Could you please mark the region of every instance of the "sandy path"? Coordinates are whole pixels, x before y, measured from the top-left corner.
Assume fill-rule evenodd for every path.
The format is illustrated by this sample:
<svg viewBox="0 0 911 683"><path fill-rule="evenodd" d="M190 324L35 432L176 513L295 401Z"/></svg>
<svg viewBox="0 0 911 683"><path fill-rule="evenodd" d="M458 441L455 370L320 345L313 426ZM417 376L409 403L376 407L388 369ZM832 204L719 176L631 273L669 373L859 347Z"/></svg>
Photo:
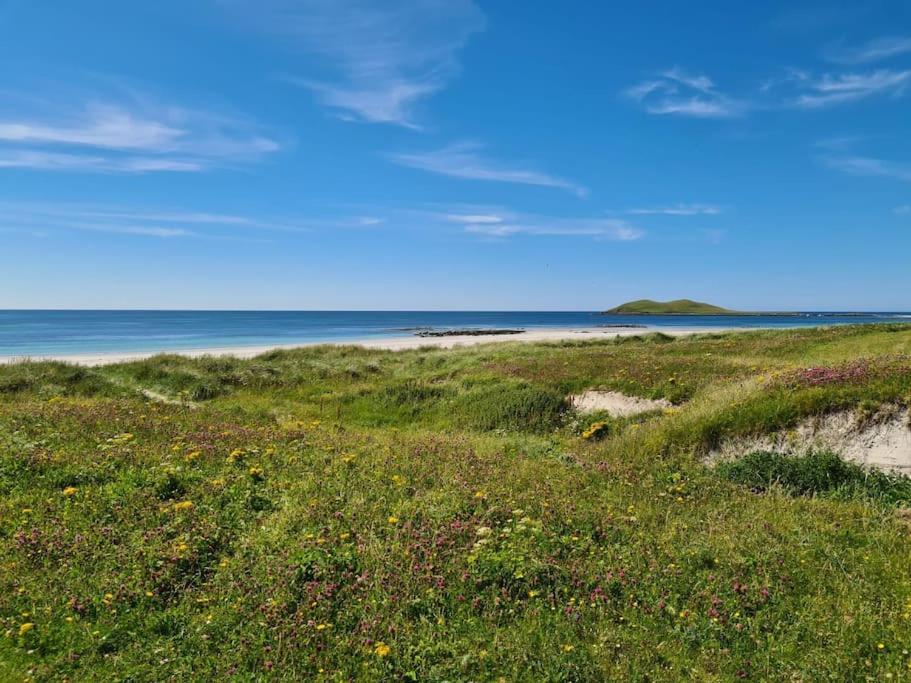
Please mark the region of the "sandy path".
<svg viewBox="0 0 911 683"><path fill-rule="evenodd" d="M563 341L570 340L587 341L614 337L639 335L658 331L675 336L709 332L728 331L732 328L717 327L712 328L662 329L626 329L594 328L529 330L518 334L507 335L438 337L428 338L411 336L407 337L349 341L328 343L332 345L354 345L366 348L397 351L427 347L447 348L471 346L490 343ZM163 353L173 353L189 357L212 356L231 356L239 358L250 358L277 349L289 349L328 344L326 342L240 347L218 347L199 349L176 350L166 349L156 351L128 353L102 353L42 356L29 356L28 360L56 360L90 366L139 360ZM25 357L0 356L0 364L26 360Z"/></svg>

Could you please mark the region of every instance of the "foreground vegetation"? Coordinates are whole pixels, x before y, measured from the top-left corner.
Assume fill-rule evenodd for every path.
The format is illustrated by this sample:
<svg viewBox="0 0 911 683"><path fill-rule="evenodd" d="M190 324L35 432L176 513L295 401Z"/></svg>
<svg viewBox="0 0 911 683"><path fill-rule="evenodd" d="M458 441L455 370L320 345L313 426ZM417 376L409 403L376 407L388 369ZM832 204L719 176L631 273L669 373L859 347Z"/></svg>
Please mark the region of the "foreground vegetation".
<svg viewBox="0 0 911 683"><path fill-rule="evenodd" d="M347 346L271 352L252 360L167 356L95 369L35 362L0 367L0 680L399 680L860 680L911 675L911 547L905 509L910 506L908 480L866 473L826 453L793 460L765 454L710 469L702 457L725 438L789 429L808 416L855 409L874 419L883 405L905 409L911 404L911 327L907 326L862 326L673 338L660 335L583 343L490 345L459 350L371 351ZM625 419L573 413L564 397L592 387L669 400L675 407Z"/></svg>

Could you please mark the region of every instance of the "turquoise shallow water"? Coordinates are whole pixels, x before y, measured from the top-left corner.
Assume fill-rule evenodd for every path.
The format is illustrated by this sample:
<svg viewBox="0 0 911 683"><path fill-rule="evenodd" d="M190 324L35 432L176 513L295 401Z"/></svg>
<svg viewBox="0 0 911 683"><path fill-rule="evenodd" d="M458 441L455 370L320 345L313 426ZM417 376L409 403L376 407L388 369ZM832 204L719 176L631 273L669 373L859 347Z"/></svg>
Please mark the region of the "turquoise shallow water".
<svg viewBox="0 0 911 683"><path fill-rule="evenodd" d="M409 336L417 327L438 329L507 327L528 329L590 327L609 325L643 325L649 328L784 327L887 322L911 322L910 313L806 313L795 316L606 316L591 312L477 312L363 311L86 311L0 310L0 356L25 356L168 351L303 343L336 342Z"/></svg>

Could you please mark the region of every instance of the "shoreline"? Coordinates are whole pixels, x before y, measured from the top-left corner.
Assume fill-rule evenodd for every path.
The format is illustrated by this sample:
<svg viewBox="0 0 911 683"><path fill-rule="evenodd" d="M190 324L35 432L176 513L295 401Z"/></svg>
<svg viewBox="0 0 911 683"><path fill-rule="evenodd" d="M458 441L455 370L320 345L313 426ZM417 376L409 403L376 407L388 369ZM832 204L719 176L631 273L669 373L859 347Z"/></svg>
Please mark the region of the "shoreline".
<svg viewBox="0 0 911 683"><path fill-rule="evenodd" d="M659 332L673 336L684 336L692 334L758 330L766 328L735 328L719 326L694 328L652 328L620 329L590 328L560 328L527 330L520 333L507 335L459 335L444 337L421 337L415 336L321 342L305 342L249 346L215 347L192 349L164 349L152 351L94 352L70 354L43 354L16 356L0 356L0 364L10 364L28 361L57 361L86 366L96 366L141 360L162 354L186 356L192 358L207 356L227 356L243 359L248 359L275 350L286 350L319 346L357 346L368 349L396 351L412 350L423 347L450 348L513 342L524 343L559 341L582 341L640 335Z"/></svg>

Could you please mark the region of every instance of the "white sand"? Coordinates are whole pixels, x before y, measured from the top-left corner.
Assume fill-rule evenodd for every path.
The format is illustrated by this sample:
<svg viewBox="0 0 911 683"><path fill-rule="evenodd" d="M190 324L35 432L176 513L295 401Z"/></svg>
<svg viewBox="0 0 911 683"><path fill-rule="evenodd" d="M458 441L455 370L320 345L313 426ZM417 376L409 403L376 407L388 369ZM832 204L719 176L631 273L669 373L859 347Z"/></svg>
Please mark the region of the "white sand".
<svg viewBox="0 0 911 683"><path fill-rule="evenodd" d="M579 328L536 329L517 334L480 336L471 335L429 338L416 336L334 342L329 345L353 345L367 348L397 351L426 347L450 348L492 343L517 342L550 342L571 340L584 341L623 336L633 336L659 331L672 336L681 336L699 333L731 331L731 328L718 327L714 328L656 329ZM124 352L18 357L0 356L0 363L8 363L26 360L55 360L90 366L139 360L163 353L183 355L189 357L212 356L230 356L240 358L251 358L276 349L289 349L328 344L325 342L238 347L218 347L198 349L165 349L147 352Z"/></svg>
<svg viewBox="0 0 911 683"><path fill-rule="evenodd" d="M570 403L581 413L590 413L604 411L615 417L626 417L656 410L662 410L673 406L670 402L664 399L648 399L626 395L622 393L610 391L590 390L577 395L569 396Z"/></svg>
<svg viewBox="0 0 911 683"><path fill-rule="evenodd" d="M863 419L857 411L845 411L803 421L794 429L758 437L728 440L706 457L709 462L734 459L755 451L766 451L789 454L823 450L834 452L844 459L881 470L911 474L911 413L899 406L885 406L871 419Z"/></svg>

